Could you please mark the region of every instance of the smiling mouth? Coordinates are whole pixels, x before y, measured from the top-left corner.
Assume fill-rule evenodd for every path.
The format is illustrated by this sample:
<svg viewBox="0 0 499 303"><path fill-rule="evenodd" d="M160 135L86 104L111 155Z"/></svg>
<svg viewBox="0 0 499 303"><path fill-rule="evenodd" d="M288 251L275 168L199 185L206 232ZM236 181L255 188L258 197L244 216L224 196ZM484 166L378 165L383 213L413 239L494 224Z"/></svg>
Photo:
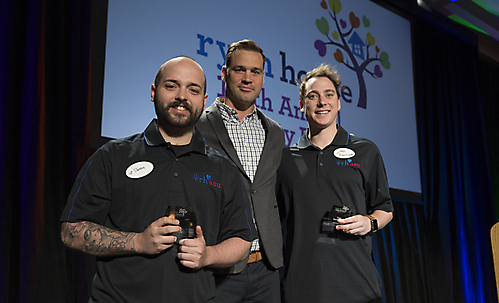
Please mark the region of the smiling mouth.
<svg viewBox="0 0 499 303"><path fill-rule="evenodd" d="M185 111L190 111L190 107L186 104L184 104L181 102L175 102L168 107L171 108L175 109L175 110L180 112Z"/></svg>
<svg viewBox="0 0 499 303"><path fill-rule="evenodd" d="M330 110L325 110L321 111L317 111L316 114L320 115L324 115L330 112L328 111Z"/></svg>
<svg viewBox="0 0 499 303"><path fill-rule="evenodd" d="M241 86L239 87L241 91L247 92L251 92L252 91L251 87L245 86Z"/></svg>

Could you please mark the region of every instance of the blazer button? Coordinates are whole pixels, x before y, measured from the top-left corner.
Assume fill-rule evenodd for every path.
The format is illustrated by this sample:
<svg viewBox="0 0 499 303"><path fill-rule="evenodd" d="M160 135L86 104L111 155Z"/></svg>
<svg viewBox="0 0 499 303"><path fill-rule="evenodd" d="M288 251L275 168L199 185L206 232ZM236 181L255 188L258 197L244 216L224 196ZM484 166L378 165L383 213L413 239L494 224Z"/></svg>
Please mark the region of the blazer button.
<svg viewBox="0 0 499 303"><path fill-rule="evenodd" d="M256 190L252 190L252 194L256 194L258 192Z"/></svg>

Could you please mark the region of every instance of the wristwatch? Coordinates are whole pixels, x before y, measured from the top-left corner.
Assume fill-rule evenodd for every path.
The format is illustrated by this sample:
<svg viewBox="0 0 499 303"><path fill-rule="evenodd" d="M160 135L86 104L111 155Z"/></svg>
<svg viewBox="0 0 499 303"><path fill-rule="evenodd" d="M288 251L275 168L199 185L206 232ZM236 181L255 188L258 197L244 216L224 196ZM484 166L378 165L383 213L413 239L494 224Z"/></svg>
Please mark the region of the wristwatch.
<svg viewBox="0 0 499 303"><path fill-rule="evenodd" d="M371 221L371 232L376 232L378 229L378 222L376 218L370 215L365 215L365 217L369 218Z"/></svg>

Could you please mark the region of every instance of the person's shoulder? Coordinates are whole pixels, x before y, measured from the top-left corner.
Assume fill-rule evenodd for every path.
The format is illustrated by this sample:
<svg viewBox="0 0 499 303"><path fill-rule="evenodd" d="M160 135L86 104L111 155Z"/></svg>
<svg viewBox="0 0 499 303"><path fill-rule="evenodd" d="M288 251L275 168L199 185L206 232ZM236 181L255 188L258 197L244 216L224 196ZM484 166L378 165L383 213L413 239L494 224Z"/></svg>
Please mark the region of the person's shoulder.
<svg viewBox="0 0 499 303"><path fill-rule="evenodd" d="M132 135L125 137L116 139L112 139L110 140L106 143L101 146L97 151L102 151L107 152L111 151L116 150L126 149L132 145L137 144L143 143L145 141L144 138L143 133L140 133Z"/></svg>
<svg viewBox="0 0 499 303"><path fill-rule="evenodd" d="M208 116L209 114L210 118L216 117L220 117L221 120L220 113L215 103L214 101L214 103L209 106L210 107L205 108L199 118L196 124L198 126L202 126L198 128L205 128L208 122Z"/></svg>
<svg viewBox="0 0 499 303"><path fill-rule="evenodd" d="M294 144L289 146L282 147L282 157L283 161L288 161L295 156L300 154L300 150L297 143Z"/></svg>
<svg viewBox="0 0 499 303"><path fill-rule="evenodd" d="M265 120L268 125L274 127L275 127L281 130L282 132L282 128L279 123L278 123L274 120L268 116L264 114L261 110L257 108L257 112L260 119Z"/></svg>
<svg viewBox="0 0 499 303"><path fill-rule="evenodd" d="M217 165L220 165L237 168L236 164L228 157L225 155L219 152L210 146L208 144L206 147L206 154L208 157L210 161Z"/></svg>
<svg viewBox="0 0 499 303"><path fill-rule="evenodd" d="M138 133L129 136L109 141L112 145L119 146L137 143L142 143L145 141L144 134L145 133Z"/></svg>
<svg viewBox="0 0 499 303"><path fill-rule="evenodd" d="M205 116L206 116L206 114L214 112L219 112L218 109L216 102L216 101L211 104L211 105L204 109L203 113L201 114Z"/></svg>
<svg viewBox="0 0 499 303"><path fill-rule="evenodd" d="M349 140L347 145L357 148L362 148L373 151L373 152L380 153L379 149L376 144L372 141L366 138L356 136L352 134L349 135Z"/></svg>

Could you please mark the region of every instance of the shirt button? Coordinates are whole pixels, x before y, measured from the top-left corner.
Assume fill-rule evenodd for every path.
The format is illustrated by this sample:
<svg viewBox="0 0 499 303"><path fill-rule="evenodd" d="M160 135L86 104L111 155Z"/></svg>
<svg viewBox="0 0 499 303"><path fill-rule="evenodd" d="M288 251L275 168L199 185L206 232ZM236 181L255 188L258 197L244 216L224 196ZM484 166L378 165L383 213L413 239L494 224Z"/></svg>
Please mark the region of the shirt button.
<svg viewBox="0 0 499 303"><path fill-rule="evenodd" d="M174 175L176 178L178 175L178 173L175 172Z"/></svg>
<svg viewBox="0 0 499 303"><path fill-rule="evenodd" d="M323 163L318 164L322 167L323 165Z"/></svg>
<svg viewBox="0 0 499 303"><path fill-rule="evenodd" d="M323 153L324 152L320 151L320 155L323 155Z"/></svg>
<svg viewBox="0 0 499 303"><path fill-rule="evenodd" d="M178 162L178 158L175 158L175 161Z"/></svg>

